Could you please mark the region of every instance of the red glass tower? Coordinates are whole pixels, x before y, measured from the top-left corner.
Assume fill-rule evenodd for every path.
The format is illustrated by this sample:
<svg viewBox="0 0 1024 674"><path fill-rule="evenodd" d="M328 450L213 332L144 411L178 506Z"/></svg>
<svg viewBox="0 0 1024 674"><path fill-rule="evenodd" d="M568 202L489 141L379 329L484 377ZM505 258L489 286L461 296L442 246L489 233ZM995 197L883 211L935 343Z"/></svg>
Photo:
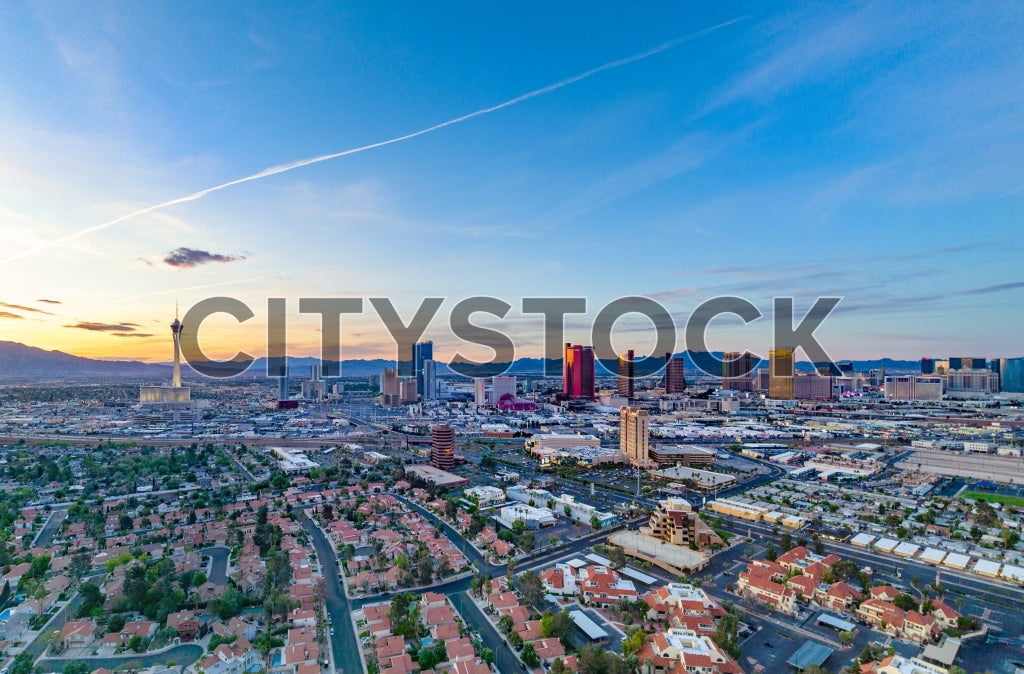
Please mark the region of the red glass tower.
<svg viewBox="0 0 1024 674"><path fill-rule="evenodd" d="M595 362L594 352L591 346L574 345L566 342L565 347L563 366L564 370L564 385L563 390L566 397L572 398L592 400L594 396Z"/></svg>

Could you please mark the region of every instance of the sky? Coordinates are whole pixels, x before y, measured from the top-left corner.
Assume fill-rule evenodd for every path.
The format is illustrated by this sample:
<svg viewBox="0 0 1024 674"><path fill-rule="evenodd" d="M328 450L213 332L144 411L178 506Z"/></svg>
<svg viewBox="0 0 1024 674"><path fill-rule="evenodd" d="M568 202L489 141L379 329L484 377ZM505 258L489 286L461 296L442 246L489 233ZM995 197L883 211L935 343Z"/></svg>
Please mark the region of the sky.
<svg viewBox="0 0 1024 674"><path fill-rule="evenodd" d="M460 299L489 294L513 305L505 319L480 315L474 321L509 333L519 356L541 356L544 336L539 316L521 313L522 297L585 297L588 313L567 318L565 340L590 344L593 319L606 303L623 296L651 297L671 312L679 333L698 304L722 294L748 298L766 317L748 325L728 316L713 320L707 332L709 349L768 351L773 297L794 297L798 315L822 295L844 298L814 334L833 359L962 355L1024 356L1024 234L1024 4L1012 2L843 4L719 3L704 8L682 3L558 3L554 6L491 6L487 3L272 3L4 2L0 12L0 339L91 357L167 361L176 301L182 314L202 299L223 295L243 300L256 316L242 325L222 315L203 322L199 338L210 357L266 353L267 297L287 299L289 353L315 356L320 346L319 316L298 314L300 297L389 297L407 321L425 296L447 298L423 338L435 340L435 358L487 357L491 351L451 335L448 314ZM363 314L342 319L343 358L393 357L396 347L366 300ZM632 314L617 322L612 344L647 354L656 342L650 320ZM296 161L339 155L289 169Z"/></svg>

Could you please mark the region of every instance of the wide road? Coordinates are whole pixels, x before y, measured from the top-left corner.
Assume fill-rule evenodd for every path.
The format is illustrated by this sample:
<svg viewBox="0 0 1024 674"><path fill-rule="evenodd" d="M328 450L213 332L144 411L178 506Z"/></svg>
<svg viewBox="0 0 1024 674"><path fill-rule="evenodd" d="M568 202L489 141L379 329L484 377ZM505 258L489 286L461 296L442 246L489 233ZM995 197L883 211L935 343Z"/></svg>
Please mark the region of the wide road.
<svg viewBox="0 0 1024 674"><path fill-rule="evenodd" d="M340 579L340 570L336 556L327 539L317 525L308 518L304 512L298 510L298 518L308 533L317 555L326 588L326 607L334 632L330 640L335 670L340 674L356 674L363 671L358 643L352 622L352 608L342 586Z"/></svg>
<svg viewBox="0 0 1024 674"><path fill-rule="evenodd" d="M210 567L207 574L208 580L218 586L226 586L228 583L228 577L227 570L230 550L227 546L217 545L202 550L200 553L211 558Z"/></svg>
<svg viewBox="0 0 1024 674"><path fill-rule="evenodd" d="M35 664L45 672L56 673L61 672L64 664L70 661L78 661L87 663L92 670L103 668L114 670L129 663L136 665L136 669L146 668L155 665L164 665L169 662L173 662L178 666L187 666L197 661L205 652L201 645L193 643L172 646L156 653L138 654L130 654L110 656L54 658L42 658Z"/></svg>

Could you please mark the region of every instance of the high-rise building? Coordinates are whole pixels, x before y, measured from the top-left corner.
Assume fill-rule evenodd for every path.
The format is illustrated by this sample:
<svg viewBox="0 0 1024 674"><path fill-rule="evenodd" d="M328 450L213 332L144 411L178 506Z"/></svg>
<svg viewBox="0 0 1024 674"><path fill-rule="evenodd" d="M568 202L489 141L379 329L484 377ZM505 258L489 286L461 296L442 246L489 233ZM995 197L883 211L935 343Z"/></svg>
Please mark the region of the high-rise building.
<svg viewBox="0 0 1024 674"><path fill-rule="evenodd" d="M956 369L951 368L944 373L946 393L961 393L984 394L997 393L1000 389L999 376L986 368Z"/></svg>
<svg viewBox="0 0 1024 674"><path fill-rule="evenodd" d="M634 350L630 349L618 357L618 370L617 393L630 399L634 397Z"/></svg>
<svg viewBox="0 0 1024 674"><path fill-rule="evenodd" d="M431 464L435 467L444 470L451 470L455 464L455 434L453 429L446 424L440 424L433 427L432 432Z"/></svg>
<svg viewBox="0 0 1024 674"><path fill-rule="evenodd" d="M811 374L807 375L797 375L792 379L793 383L793 399L804 400L827 400L833 398L833 377L816 374Z"/></svg>
<svg viewBox="0 0 1024 674"><path fill-rule="evenodd" d="M838 363L838 368L841 375L847 375L852 373L854 367L852 361L842 361Z"/></svg>
<svg viewBox="0 0 1024 674"><path fill-rule="evenodd" d="M516 395L517 387L517 381L515 376L507 375L497 376L492 378L491 397L490 404L497 405L503 396L510 395L514 399Z"/></svg>
<svg viewBox="0 0 1024 674"><path fill-rule="evenodd" d="M794 381L794 349L778 348L770 351L769 365L770 369L769 380L769 398L791 400L795 398Z"/></svg>
<svg viewBox="0 0 1024 674"><path fill-rule="evenodd" d="M749 352L725 352L723 356L723 370L722 389L741 391L751 391L754 383L752 378L753 358Z"/></svg>
<svg viewBox="0 0 1024 674"><path fill-rule="evenodd" d="M649 453L649 415L646 410L624 407L620 409L620 450L634 466L646 466L650 464Z"/></svg>
<svg viewBox="0 0 1024 674"><path fill-rule="evenodd" d="M412 362L413 375L416 378L418 391L425 391L425 384L423 376L424 363L428 360L433 360L433 341L428 341L413 344Z"/></svg>
<svg viewBox="0 0 1024 674"><path fill-rule="evenodd" d="M563 366L564 380L563 394L569 398L593 400L594 396L595 364L594 352L592 346L574 345L566 342L564 352Z"/></svg>
<svg viewBox="0 0 1024 674"><path fill-rule="evenodd" d="M921 363L920 370L922 375L930 375L935 373L935 363L934 359L926 357L921 358Z"/></svg>
<svg viewBox="0 0 1024 674"><path fill-rule="evenodd" d="M1001 390L1005 392L1024 393L1024 358L1007 358L1001 359L1000 368Z"/></svg>
<svg viewBox="0 0 1024 674"><path fill-rule="evenodd" d="M390 368L385 368L382 373L381 378L381 384L380 388L381 392L380 402L382 406L389 407L393 407L399 405L400 401L399 394L399 382L397 370Z"/></svg>
<svg viewBox="0 0 1024 674"><path fill-rule="evenodd" d="M942 378L910 375L885 376L884 385L884 395L887 400L942 400L943 385Z"/></svg>
<svg viewBox="0 0 1024 674"><path fill-rule="evenodd" d="M979 357L949 357L947 370L958 370L981 369L986 367L986 359Z"/></svg>
<svg viewBox="0 0 1024 674"><path fill-rule="evenodd" d="M421 391L421 395L424 400L431 400L437 398L436 362L432 359L427 359L423 361L422 377L423 383L423 388Z"/></svg>
<svg viewBox="0 0 1024 674"><path fill-rule="evenodd" d="M673 357L671 353L666 353L665 357L666 361L665 372L665 389L667 394L680 393L686 391L685 366L685 362L683 357Z"/></svg>
<svg viewBox="0 0 1024 674"><path fill-rule="evenodd" d="M474 378L473 383L473 387L474 403L479 406L482 406L486 404L486 380L483 378Z"/></svg>
<svg viewBox="0 0 1024 674"><path fill-rule="evenodd" d="M401 378L399 382L399 395L400 403L405 404L415 403L418 398L418 389L416 379L412 377Z"/></svg>
<svg viewBox="0 0 1024 674"><path fill-rule="evenodd" d="M288 380L287 365L282 363L279 370L279 389L278 402L288 400L289 396L288 392L289 386Z"/></svg>

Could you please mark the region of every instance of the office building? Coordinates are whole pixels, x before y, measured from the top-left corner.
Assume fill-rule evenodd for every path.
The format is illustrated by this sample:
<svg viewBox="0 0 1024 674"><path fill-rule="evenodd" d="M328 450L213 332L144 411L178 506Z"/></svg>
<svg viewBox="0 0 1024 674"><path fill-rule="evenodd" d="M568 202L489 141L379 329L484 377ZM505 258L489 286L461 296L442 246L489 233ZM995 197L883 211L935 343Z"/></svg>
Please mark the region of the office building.
<svg viewBox="0 0 1024 674"><path fill-rule="evenodd" d="M753 366L753 356L748 352L725 352L723 358L722 389L740 391L752 391L754 384L752 376Z"/></svg>
<svg viewBox="0 0 1024 674"><path fill-rule="evenodd" d="M436 362L432 359L427 359L423 361L422 375L423 387L420 393L424 400L431 400L437 398Z"/></svg>
<svg viewBox="0 0 1024 674"><path fill-rule="evenodd" d="M594 400L595 358L592 346L574 345L570 343L565 344L563 365L564 379L563 394L568 398L590 400Z"/></svg>
<svg viewBox="0 0 1024 674"><path fill-rule="evenodd" d="M935 363L934 359L925 357L921 359L921 365L920 370L922 375L930 375L935 373Z"/></svg>
<svg viewBox="0 0 1024 674"><path fill-rule="evenodd" d="M665 389L667 394L680 393L686 391L685 366L685 362L682 356L678 357L673 357L671 353L666 353L665 380Z"/></svg>
<svg viewBox="0 0 1024 674"><path fill-rule="evenodd" d="M514 401L517 389L517 381L515 376L503 375L505 376L496 376L492 378L491 395L491 403L496 406L504 396L508 396Z"/></svg>
<svg viewBox="0 0 1024 674"><path fill-rule="evenodd" d="M455 430L446 424L440 424L433 427L432 432L431 465L442 470L451 470L455 464Z"/></svg>
<svg viewBox="0 0 1024 674"><path fill-rule="evenodd" d="M626 457L630 461L631 465L644 467L650 465L649 452L649 415L647 411L623 406L620 410L620 450Z"/></svg>
<svg viewBox="0 0 1024 674"><path fill-rule="evenodd" d="M473 390L474 404L481 406L485 405L487 401L486 394L486 380L483 378L473 378Z"/></svg>
<svg viewBox="0 0 1024 674"><path fill-rule="evenodd" d="M941 377L929 377L909 375L907 376L886 376L884 384L884 392L886 400L942 400L943 382Z"/></svg>
<svg viewBox="0 0 1024 674"><path fill-rule="evenodd" d="M424 365L427 360L433 360L433 341L427 341L414 344L412 351L412 374L416 379L417 391L424 391Z"/></svg>
<svg viewBox="0 0 1024 674"><path fill-rule="evenodd" d="M634 350L630 349L623 354L620 354L618 360L618 370L617 393L631 400L634 396Z"/></svg>
<svg viewBox="0 0 1024 674"><path fill-rule="evenodd" d="M795 398L794 381L794 349L782 348L770 350L769 367L769 397L775 399L791 400Z"/></svg>

